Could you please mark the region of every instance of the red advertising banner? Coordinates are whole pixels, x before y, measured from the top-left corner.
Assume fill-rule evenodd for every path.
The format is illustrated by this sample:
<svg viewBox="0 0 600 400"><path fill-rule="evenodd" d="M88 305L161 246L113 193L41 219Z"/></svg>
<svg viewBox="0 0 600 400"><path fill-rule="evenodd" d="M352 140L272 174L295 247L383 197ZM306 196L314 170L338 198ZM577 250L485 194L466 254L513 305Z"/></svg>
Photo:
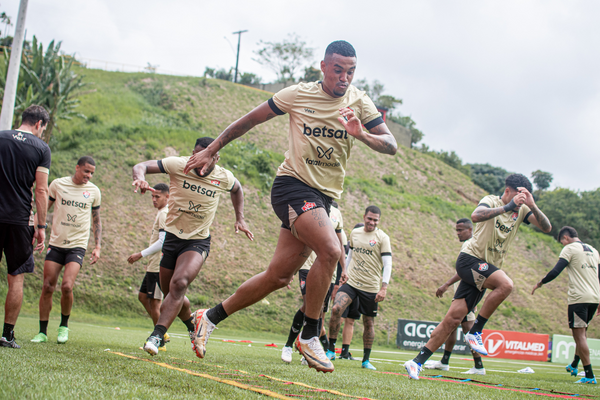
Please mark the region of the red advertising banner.
<svg viewBox="0 0 600 400"><path fill-rule="evenodd" d="M528 360L539 361L548 361L548 353L549 335L545 334L537 334L507 331L490 330L484 329L482 333L484 345L488 352L488 357L508 359Z"/></svg>

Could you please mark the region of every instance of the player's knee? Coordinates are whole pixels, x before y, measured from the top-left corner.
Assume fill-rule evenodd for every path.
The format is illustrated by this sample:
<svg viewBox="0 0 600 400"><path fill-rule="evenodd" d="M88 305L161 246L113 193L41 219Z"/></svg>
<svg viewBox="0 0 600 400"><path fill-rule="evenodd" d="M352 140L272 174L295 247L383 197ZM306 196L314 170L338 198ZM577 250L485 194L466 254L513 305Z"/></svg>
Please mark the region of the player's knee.
<svg viewBox="0 0 600 400"><path fill-rule="evenodd" d="M61 284L61 290L62 294L64 294L68 295L72 293L73 289L73 283L68 282Z"/></svg>
<svg viewBox="0 0 600 400"><path fill-rule="evenodd" d="M341 250L339 246L334 245L328 246L317 254L317 258L319 258L321 262L334 268L341 255Z"/></svg>
<svg viewBox="0 0 600 400"><path fill-rule="evenodd" d="M335 304L332 308L332 316L339 318L343 312L341 306L337 304Z"/></svg>
<svg viewBox="0 0 600 400"><path fill-rule="evenodd" d="M173 294L180 294L184 295L187 289L189 284L187 279L175 279L177 280L172 280L170 284L170 293Z"/></svg>
<svg viewBox="0 0 600 400"><path fill-rule="evenodd" d="M138 294L138 299L141 303L145 303L145 298L148 296L144 293L140 292Z"/></svg>
<svg viewBox="0 0 600 400"><path fill-rule="evenodd" d="M44 282L43 285L43 292L50 294L54 293L56 285L49 282Z"/></svg>
<svg viewBox="0 0 600 400"><path fill-rule="evenodd" d="M513 280L508 277L506 277L506 280L502 283L501 288L502 290L505 294L507 297L512 292L514 285Z"/></svg>

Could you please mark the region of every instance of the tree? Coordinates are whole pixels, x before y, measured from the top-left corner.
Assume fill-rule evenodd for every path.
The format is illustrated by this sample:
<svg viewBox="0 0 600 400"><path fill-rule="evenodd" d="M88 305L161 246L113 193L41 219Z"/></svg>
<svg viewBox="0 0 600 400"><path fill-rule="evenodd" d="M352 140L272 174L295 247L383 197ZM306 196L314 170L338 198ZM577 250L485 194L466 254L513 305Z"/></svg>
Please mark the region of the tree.
<svg viewBox="0 0 600 400"><path fill-rule="evenodd" d="M491 194L501 195L505 186L505 179L510 173L503 168L491 166L492 165L485 163L487 164L468 164L471 170L471 177L473 182Z"/></svg>
<svg viewBox="0 0 600 400"><path fill-rule="evenodd" d="M260 40L258 44L261 49L254 51L257 57L252 59L258 63L269 68L277 74L277 82L282 82L295 81L294 74L306 64L312 61L314 54L314 49L307 46L306 42L302 41L297 34L292 33L287 35L289 36L281 42L265 42Z"/></svg>
<svg viewBox="0 0 600 400"><path fill-rule="evenodd" d="M542 171L541 170L537 170L533 172L532 171L531 177L532 176L534 183L538 189L538 190L543 191L549 188L551 183L553 179L553 177L551 173Z"/></svg>
<svg viewBox="0 0 600 400"><path fill-rule="evenodd" d="M402 100L390 95L384 95L384 85L377 80L374 80L370 85L366 79L365 79L355 81L354 86L361 90L365 91L366 93L373 101L377 106L385 108L390 112L398 105L402 105Z"/></svg>
<svg viewBox="0 0 600 400"><path fill-rule="evenodd" d="M304 69L305 72L302 80L306 82L311 82L318 81L322 79L322 74L320 69L309 66Z"/></svg>
<svg viewBox="0 0 600 400"><path fill-rule="evenodd" d="M261 83L261 77L257 76L256 74L245 72L240 75L239 83L241 84L248 85L257 85Z"/></svg>
<svg viewBox="0 0 600 400"><path fill-rule="evenodd" d="M403 126L410 131L411 137L411 147L416 144L422 140L424 136L423 132L416 128L416 121L412 120L411 116L405 116L390 114L388 114L388 119Z"/></svg>

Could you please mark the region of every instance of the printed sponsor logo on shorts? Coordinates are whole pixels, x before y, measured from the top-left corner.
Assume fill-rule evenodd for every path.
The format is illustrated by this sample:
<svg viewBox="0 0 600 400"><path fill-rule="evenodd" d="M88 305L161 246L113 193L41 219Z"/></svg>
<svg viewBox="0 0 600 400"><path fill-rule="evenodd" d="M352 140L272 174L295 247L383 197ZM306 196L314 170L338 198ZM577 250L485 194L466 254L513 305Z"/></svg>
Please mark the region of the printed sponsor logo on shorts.
<svg viewBox="0 0 600 400"><path fill-rule="evenodd" d="M86 198L86 199L90 197L90 192L86 191L84 191L83 194L84 198Z"/></svg>
<svg viewBox="0 0 600 400"><path fill-rule="evenodd" d="M300 283L301 288L304 289L305 287L305 281L303 280L301 280Z"/></svg>
<svg viewBox="0 0 600 400"><path fill-rule="evenodd" d="M487 263L479 263L479 265L478 270L481 271L487 271L489 267Z"/></svg>
<svg viewBox="0 0 600 400"><path fill-rule="evenodd" d="M303 207L302 208L303 211L305 212L316 207L316 204L313 202L306 202L305 200L305 203Z"/></svg>
<svg viewBox="0 0 600 400"><path fill-rule="evenodd" d="M373 239L369 241L370 246L373 247L376 243L377 242Z"/></svg>
<svg viewBox="0 0 600 400"><path fill-rule="evenodd" d="M218 186L220 186L220 183L222 183L218 180L211 180L211 182L210 180L211 184Z"/></svg>

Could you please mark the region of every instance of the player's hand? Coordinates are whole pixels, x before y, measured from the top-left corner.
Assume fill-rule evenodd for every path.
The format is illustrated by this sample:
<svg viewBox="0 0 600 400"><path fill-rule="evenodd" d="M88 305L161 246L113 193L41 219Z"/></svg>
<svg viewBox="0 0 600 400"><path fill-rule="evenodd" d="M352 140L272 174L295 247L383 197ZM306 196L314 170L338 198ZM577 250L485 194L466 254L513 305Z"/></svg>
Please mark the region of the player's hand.
<svg viewBox="0 0 600 400"><path fill-rule="evenodd" d="M387 290L388 289L382 288L377 294L375 298L375 302L379 302L384 301L384 300L386 296Z"/></svg>
<svg viewBox="0 0 600 400"><path fill-rule="evenodd" d="M142 258L142 256L141 252L140 252L132 254L128 257L128 261L131 265L132 264L136 262Z"/></svg>
<svg viewBox="0 0 600 400"><path fill-rule="evenodd" d="M135 187L134 192L135 193L137 193L139 189L140 190L141 194L143 194L148 190L149 190L154 193L154 189L150 186L148 182L144 180L139 179L134 181L131 185Z"/></svg>
<svg viewBox="0 0 600 400"><path fill-rule="evenodd" d="M512 200L513 200L517 207L519 207L525 204L526 198L526 194L522 192L519 192L518 194L514 196Z"/></svg>
<svg viewBox="0 0 600 400"><path fill-rule="evenodd" d="M543 284L541 282L541 281L539 282L534 286L532 291L531 294L534 295L534 293L537 289L541 288Z"/></svg>
<svg viewBox="0 0 600 400"><path fill-rule="evenodd" d="M100 256L101 249L98 247L96 247L92 252L92 254L90 258L90 264L94 264L99 260Z"/></svg>
<svg viewBox="0 0 600 400"><path fill-rule="evenodd" d="M254 236L252 232L249 229L244 219L240 219L242 220L236 220L234 227L236 235L240 231L244 232L248 238L252 241L253 241Z"/></svg>
<svg viewBox="0 0 600 400"><path fill-rule="evenodd" d="M364 134L361 123L354 113L350 108L346 107L339 110L341 116L337 118L341 122L348 134L356 138L361 138Z"/></svg>
<svg viewBox="0 0 600 400"><path fill-rule="evenodd" d="M41 254L45 246L45 229L37 229L34 234L33 236L32 245L36 244L34 248L34 251L39 251L40 255ZM37 245L36 243L37 240Z"/></svg>
<svg viewBox="0 0 600 400"><path fill-rule="evenodd" d="M348 281L349 278L347 272L344 270L343 269L341 276L340 275L339 286L340 286L344 284Z"/></svg>
<svg viewBox="0 0 600 400"><path fill-rule="evenodd" d="M519 194L523 194L525 198L524 202L527 206L531 208L535 206L535 201L532 194L525 188L523 187L518 187L517 189L519 190Z"/></svg>
<svg viewBox="0 0 600 400"><path fill-rule="evenodd" d="M184 174L188 174L191 170L196 169L200 169L200 175L204 176L207 168L215 159L218 156L207 149L201 151L192 155L186 164L184 168Z"/></svg>
<svg viewBox="0 0 600 400"><path fill-rule="evenodd" d="M291 289L291 285L294 279L293 274L292 276L286 287L288 288L286 289Z"/></svg>
<svg viewBox="0 0 600 400"><path fill-rule="evenodd" d="M443 285L439 287L436 291L436 297L441 298L443 297L443 295L447 290L449 286L445 283Z"/></svg>

